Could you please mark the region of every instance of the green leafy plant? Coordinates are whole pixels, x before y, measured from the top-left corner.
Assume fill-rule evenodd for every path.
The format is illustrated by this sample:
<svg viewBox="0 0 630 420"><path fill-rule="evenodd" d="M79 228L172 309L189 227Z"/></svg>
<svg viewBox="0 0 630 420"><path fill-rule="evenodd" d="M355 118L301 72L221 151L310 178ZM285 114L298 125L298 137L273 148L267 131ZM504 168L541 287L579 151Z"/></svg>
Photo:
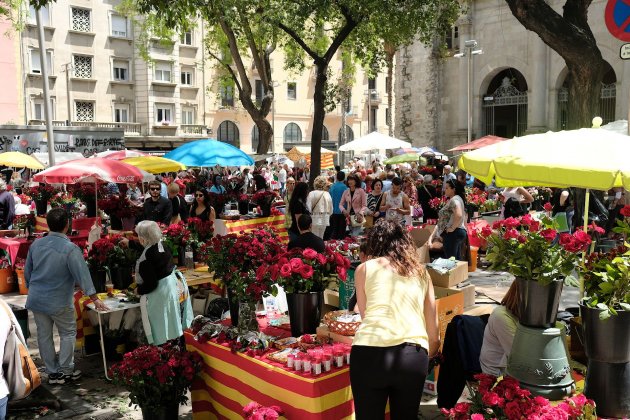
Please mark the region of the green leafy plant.
<svg viewBox="0 0 630 420"><path fill-rule="evenodd" d="M587 307L600 309L600 319L605 319L617 314L618 310L630 311L630 245L626 241L624 245L605 253L592 253L581 266L581 271L584 281L584 288L585 296L582 301ZM617 222L617 226L613 230L626 236L630 233L630 225L627 220L630 215L630 206L625 206L621 213L626 218Z"/></svg>
<svg viewBox="0 0 630 420"><path fill-rule="evenodd" d="M535 220L528 214L520 218L508 218L494 223L491 229L488 225L481 230L480 235L488 241L487 259L491 262L491 269L506 271L517 277L547 285L554 281L564 280L567 284L577 286L577 280L571 274L577 266L579 259L578 253L585 250L592 241L588 234L580 230L572 234L564 233L559 235L553 227L553 223L550 219L545 217L541 221Z"/></svg>

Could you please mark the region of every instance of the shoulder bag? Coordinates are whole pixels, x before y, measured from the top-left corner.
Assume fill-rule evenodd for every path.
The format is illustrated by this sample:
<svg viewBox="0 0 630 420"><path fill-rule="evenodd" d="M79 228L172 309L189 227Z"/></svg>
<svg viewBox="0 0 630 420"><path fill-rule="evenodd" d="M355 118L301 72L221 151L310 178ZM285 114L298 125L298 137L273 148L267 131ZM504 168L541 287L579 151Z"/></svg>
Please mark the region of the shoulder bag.
<svg viewBox="0 0 630 420"><path fill-rule="evenodd" d="M41 384L41 378L36 366L29 354L22 332L16 324L12 313L6 303L3 300L0 304L11 320L11 328L5 344L4 352L3 365L4 375L8 385L10 400L16 400L26 398L36 388Z"/></svg>

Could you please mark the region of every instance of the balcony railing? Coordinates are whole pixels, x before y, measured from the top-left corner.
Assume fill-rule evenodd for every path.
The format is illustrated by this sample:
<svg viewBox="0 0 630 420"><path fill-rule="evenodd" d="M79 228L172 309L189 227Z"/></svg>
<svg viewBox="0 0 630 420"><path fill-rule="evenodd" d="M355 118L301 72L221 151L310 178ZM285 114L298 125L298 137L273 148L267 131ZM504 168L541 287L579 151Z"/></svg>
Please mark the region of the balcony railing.
<svg viewBox="0 0 630 420"><path fill-rule="evenodd" d="M72 121L68 126L75 127L88 127L111 128L122 128L125 135L141 135L142 123L122 122L105 122L83 121ZM53 127L67 127L66 121L60 120L52 120ZM27 125L45 125L45 121L41 120L30 120Z"/></svg>
<svg viewBox="0 0 630 420"><path fill-rule="evenodd" d="M180 124L181 132L184 135L205 135L205 127L206 126L202 125L182 124L181 126Z"/></svg>

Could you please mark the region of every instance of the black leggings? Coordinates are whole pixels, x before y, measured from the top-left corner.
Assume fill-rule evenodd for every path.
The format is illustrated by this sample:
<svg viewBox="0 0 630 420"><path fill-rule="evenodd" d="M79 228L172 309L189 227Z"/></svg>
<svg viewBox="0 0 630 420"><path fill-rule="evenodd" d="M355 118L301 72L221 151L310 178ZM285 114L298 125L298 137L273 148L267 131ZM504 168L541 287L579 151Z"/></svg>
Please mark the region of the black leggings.
<svg viewBox="0 0 630 420"><path fill-rule="evenodd" d="M391 347L352 346L351 355L350 373L351 385L354 399L355 415L357 420L382 420L385 415L386 404L389 398L390 412L390 419L395 420L402 420L417 419L424 383L427 375L428 365L427 350L418 346L405 344Z"/></svg>

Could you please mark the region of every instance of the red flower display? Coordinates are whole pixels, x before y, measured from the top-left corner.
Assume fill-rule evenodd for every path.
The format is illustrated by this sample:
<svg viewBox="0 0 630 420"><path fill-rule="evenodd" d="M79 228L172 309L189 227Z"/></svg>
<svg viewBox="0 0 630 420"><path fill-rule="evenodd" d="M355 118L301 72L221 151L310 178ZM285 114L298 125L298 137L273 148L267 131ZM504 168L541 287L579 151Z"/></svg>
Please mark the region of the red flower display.
<svg viewBox="0 0 630 420"><path fill-rule="evenodd" d="M442 197L436 197L430 200L429 201L429 206L435 210L439 210L448 202L448 198L444 196Z"/></svg>
<svg viewBox="0 0 630 420"><path fill-rule="evenodd" d="M550 203L548 202L544 204L543 207L545 211L550 212L553 210L553 205Z"/></svg>
<svg viewBox="0 0 630 420"><path fill-rule="evenodd" d="M172 403L184 404L189 400L186 396L196 372L201 368L201 358L197 352L189 352L175 344L175 340L160 346L142 346L124 355L123 360L110 368L110 374L115 384L121 385L130 391L129 397L132 403L144 406L166 406Z"/></svg>
<svg viewBox="0 0 630 420"><path fill-rule="evenodd" d="M49 185L39 185L25 189L24 193L31 197L34 201L47 201L54 196L58 192L55 188ZM26 203L23 201L24 205Z"/></svg>
<svg viewBox="0 0 630 420"><path fill-rule="evenodd" d="M126 196L114 195L110 195L105 198L98 200L98 207L109 215L117 217L121 219L126 218L134 218L142 212L142 208L132 203Z"/></svg>
<svg viewBox="0 0 630 420"><path fill-rule="evenodd" d="M179 249L186 246L187 242L191 239L191 233L184 222L180 222L170 225L163 230L163 242L169 249L169 250L173 256L179 256Z"/></svg>
<svg viewBox="0 0 630 420"><path fill-rule="evenodd" d="M630 205L627 205L620 209L620 214L624 216L625 217L630 217Z"/></svg>
<svg viewBox="0 0 630 420"><path fill-rule="evenodd" d="M214 232L214 225L213 221L204 221L199 218L194 217L190 217L187 221L187 225L191 235L194 240L198 242L204 242L210 239Z"/></svg>
<svg viewBox="0 0 630 420"><path fill-rule="evenodd" d="M265 407L260 404L256 402L252 401L243 407L243 415L244 419L249 420L275 420L279 418L279 416L283 414L283 412L281 408L277 406L273 406Z"/></svg>

